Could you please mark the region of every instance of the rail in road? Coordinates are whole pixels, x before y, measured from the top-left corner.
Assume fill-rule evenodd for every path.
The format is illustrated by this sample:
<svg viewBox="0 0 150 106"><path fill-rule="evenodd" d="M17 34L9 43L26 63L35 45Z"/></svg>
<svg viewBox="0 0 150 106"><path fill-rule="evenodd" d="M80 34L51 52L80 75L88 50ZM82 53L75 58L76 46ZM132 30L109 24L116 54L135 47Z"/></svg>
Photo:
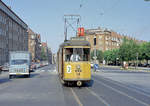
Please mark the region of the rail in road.
<svg viewBox="0 0 150 106"><path fill-rule="evenodd" d="M67 89L69 92L69 89L76 102L76 105L81 106L92 106L90 105L99 106L150 106L150 95L147 94L141 91L135 90L125 86L124 84L121 84L117 82L113 81L103 77L97 76L99 75L94 75L93 77L93 81L94 81L92 86L87 86L79 88L77 87L64 87L65 91ZM68 102L68 106L69 106L72 104ZM70 100L70 97L68 97L68 100L65 101L68 101ZM67 97L65 98L67 99ZM65 92L64 93L65 95Z"/></svg>
<svg viewBox="0 0 150 106"><path fill-rule="evenodd" d="M57 73L53 72L55 68L51 66L47 67L44 67L40 69L39 69L32 73L31 78L23 79L25 78L18 79L20 78L9 80L8 82L0 83L0 105L4 105L19 106L21 105L24 106L27 104L31 106L41 106L43 103L43 106L47 106L51 105L56 106L150 106L150 93L143 92L142 90L134 89L125 85L124 83L121 83L107 78L98 74L97 73L92 75L92 80L90 84L87 83L82 86L84 87L78 87L74 85L72 86L63 86L59 81ZM4 81L7 81L8 77L5 73L3 76ZM25 102L28 101L27 103Z"/></svg>

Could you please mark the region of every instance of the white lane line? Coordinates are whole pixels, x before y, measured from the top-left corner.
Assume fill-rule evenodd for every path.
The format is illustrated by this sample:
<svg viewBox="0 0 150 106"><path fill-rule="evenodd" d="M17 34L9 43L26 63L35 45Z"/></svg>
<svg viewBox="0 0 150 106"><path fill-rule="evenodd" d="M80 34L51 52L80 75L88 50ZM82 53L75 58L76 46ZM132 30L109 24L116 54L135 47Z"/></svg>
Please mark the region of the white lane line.
<svg viewBox="0 0 150 106"><path fill-rule="evenodd" d="M118 93L128 97L129 98L137 102L146 106L150 106L150 104L148 104L133 97L123 92L121 92L121 91L111 87L112 86L109 86L98 80L95 79L93 80L100 84L104 85L105 87L109 88Z"/></svg>
<svg viewBox="0 0 150 106"><path fill-rule="evenodd" d="M110 106L106 101L95 93L95 92L88 88L86 88L90 93L96 97L97 97L97 99L101 101L105 106Z"/></svg>
<svg viewBox="0 0 150 106"><path fill-rule="evenodd" d="M79 106L83 106L83 105L80 100L76 94L73 90L74 89L70 88L73 95L76 101L79 105Z"/></svg>
<svg viewBox="0 0 150 106"><path fill-rule="evenodd" d="M137 89L141 90L139 89L141 88L137 88L133 90L132 88L127 87L116 82L111 80L109 80L105 78L100 77L102 78L102 79L107 81L110 82L111 82L121 87L123 87L129 90L132 90L133 92L137 92L137 93L141 94L150 98L150 95L147 95L146 93L136 90Z"/></svg>

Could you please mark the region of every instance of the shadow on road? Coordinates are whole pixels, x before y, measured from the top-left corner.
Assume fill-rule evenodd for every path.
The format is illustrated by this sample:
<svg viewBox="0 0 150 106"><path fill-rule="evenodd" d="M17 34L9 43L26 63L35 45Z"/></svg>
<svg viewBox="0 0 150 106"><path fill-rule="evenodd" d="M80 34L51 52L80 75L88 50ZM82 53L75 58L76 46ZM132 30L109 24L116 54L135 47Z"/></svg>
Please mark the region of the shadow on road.
<svg viewBox="0 0 150 106"><path fill-rule="evenodd" d="M34 73L30 75L30 78L33 78L41 74L35 73Z"/></svg>
<svg viewBox="0 0 150 106"><path fill-rule="evenodd" d="M33 78L39 75L40 74L35 73L34 74L30 74L30 77L23 75L16 75L12 76L13 79L17 78L15 79L19 78L21 79L28 78Z"/></svg>
<svg viewBox="0 0 150 106"><path fill-rule="evenodd" d="M0 84L6 83L11 81L11 80L7 78L3 78L1 79L0 77Z"/></svg>
<svg viewBox="0 0 150 106"><path fill-rule="evenodd" d="M76 82L67 83L62 86L66 87L70 87L75 88L77 87L78 88L91 87L93 86L94 82L94 80L89 81L91 82L84 82L81 87L77 86Z"/></svg>

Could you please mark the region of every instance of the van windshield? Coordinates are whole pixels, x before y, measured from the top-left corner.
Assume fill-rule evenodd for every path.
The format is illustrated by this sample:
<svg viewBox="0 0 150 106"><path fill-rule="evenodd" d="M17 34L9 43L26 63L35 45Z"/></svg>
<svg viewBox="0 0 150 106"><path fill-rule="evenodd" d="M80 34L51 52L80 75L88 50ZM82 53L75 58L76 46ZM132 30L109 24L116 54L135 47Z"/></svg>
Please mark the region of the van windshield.
<svg viewBox="0 0 150 106"><path fill-rule="evenodd" d="M23 59L22 60L18 59L20 60L13 60L11 61L11 65L17 65L28 64L28 61Z"/></svg>

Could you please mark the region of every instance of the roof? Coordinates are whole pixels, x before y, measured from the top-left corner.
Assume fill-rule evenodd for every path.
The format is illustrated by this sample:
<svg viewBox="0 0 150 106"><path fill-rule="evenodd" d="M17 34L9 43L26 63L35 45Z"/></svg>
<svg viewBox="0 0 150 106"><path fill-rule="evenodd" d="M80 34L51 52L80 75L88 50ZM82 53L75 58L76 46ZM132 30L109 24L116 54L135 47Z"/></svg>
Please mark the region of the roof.
<svg viewBox="0 0 150 106"><path fill-rule="evenodd" d="M73 40L69 40L67 41L66 41L60 45L60 47L69 46L90 46L90 43L87 41Z"/></svg>

